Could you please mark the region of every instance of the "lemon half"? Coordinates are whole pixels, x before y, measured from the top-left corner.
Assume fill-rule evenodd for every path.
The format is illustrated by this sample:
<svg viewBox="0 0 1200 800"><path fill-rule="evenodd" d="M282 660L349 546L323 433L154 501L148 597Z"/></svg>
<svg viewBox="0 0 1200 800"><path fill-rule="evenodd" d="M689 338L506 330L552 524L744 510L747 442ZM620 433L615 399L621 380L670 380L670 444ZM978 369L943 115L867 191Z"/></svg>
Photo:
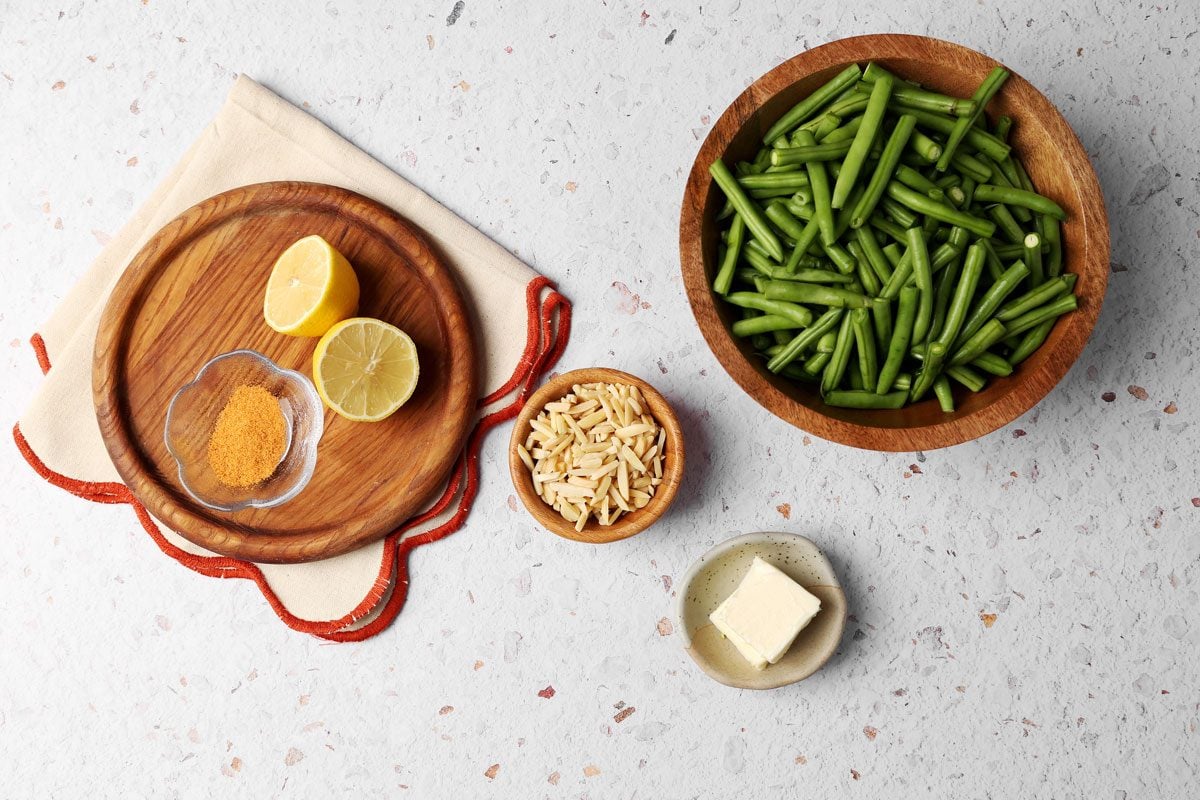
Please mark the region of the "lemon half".
<svg viewBox="0 0 1200 800"><path fill-rule="evenodd" d="M264 301L264 319L273 330L286 335L314 337L323 335L336 323L354 315L357 311L359 296L359 284L353 269L347 259L319 235L311 235L296 241L281 254L275 263L268 281Z"/></svg>
<svg viewBox="0 0 1200 800"><path fill-rule="evenodd" d="M323 401L340 416L353 421L374 422L390 416L410 398L418 382L419 365L416 347L409 335L394 326L376 319L359 317L347 319L331 327L319 341L313 354L313 375L316 388Z"/></svg>

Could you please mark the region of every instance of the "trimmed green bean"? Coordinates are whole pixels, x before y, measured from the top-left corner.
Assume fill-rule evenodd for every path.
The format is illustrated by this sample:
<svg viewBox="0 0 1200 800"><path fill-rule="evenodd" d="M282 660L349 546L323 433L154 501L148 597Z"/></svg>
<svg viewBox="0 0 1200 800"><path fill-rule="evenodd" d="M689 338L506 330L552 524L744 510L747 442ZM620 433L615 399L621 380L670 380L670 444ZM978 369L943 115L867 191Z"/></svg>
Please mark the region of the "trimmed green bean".
<svg viewBox="0 0 1200 800"><path fill-rule="evenodd" d="M822 353L831 354L835 347L837 335L837 331L829 330L824 333L817 341L815 347L815 352Z"/></svg>
<svg viewBox="0 0 1200 800"><path fill-rule="evenodd" d="M856 265L856 274L865 294L872 298L877 296L881 287L881 283L875 273L857 241L851 240L846 246Z"/></svg>
<svg viewBox="0 0 1200 800"><path fill-rule="evenodd" d="M1010 242L1023 246L1025 233L1006 206L1002 204L988 206L987 211L999 229ZM978 187L975 195L978 199Z"/></svg>
<svg viewBox="0 0 1200 800"><path fill-rule="evenodd" d="M951 413L955 410L955 406L948 378L944 375L940 375L933 381L933 389L942 411L946 413Z"/></svg>
<svg viewBox="0 0 1200 800"><path fill-rule="evenodd" d="M713 284L714 291L721 295L727 295L731 287L736 267L744 240L746 228L744 218L737 214L734 219L730 229L731 236Z"/></svg>
<svg viewBox="0 0 1200 800"><path fill-rule="evenodd" d="M759 208L744 192L723 161L719 158L710 166L710 173L714 180L730 200L738 214L744 218L747 227L755 239L757 239L778 262L783 260L782 245L770 227Z"/></svg>
<svg viewBox="0 0 1200 800"><path fill-rule="evenodd" d="M941 273L935 276L934 281L935 287L932 319L927 336L927 340L934 340L938 339L946 321L946 317L952 296L959 282L959 277L962 271L963 259L955 258Z"/></svg>
<svg viewBox="0 0 1200 800"><path fill-rule="evenodd" d="M1010 332L1003 323L993 318L984 323L973 335L962 343L950 358L950 365L955 366L966 364L972 361Z"/></svg>
<svg viewBox="0 0 1200 800"><path fill-rule="evenodd" d="M897 224L906 229L917 225L918 221L918 215L905 206L901 204L889 197L884 197L879 204L879 209L889 215Z"/></svg>
<svg viewBox="0 0 1200 800"><path fill-rule="evenodd" d="M913 189L921 192L935 200L939 200L944 196L944 192L938 184L928 178L909 165L900 164L895 170L894 176L897 181Z"/></svg>
<svg viewBox="0 0 1200 800"><path fill-rule="evenodd" d="M893 101L915 108L958 116L969 116L975 109L975 104L973 100L957 98L937 93L897 80L892 90ZM859 87L869 87L875 83L880 76L871 74L867 71L859 83Z"/></svg>
<svg viewBox="0 0 1200 800"><path fill-rule="evenodd" d="M893 328L892 307L890 302L883 298L872 298L871 309L872 322L876 337L877 353L886 353L891 340Z"/></svg>
<svg viewBox="0 0 1200 800"><path fill-rule="evenodd" d="M964 139L970 147L986 154L994 160L1000 160L1009 156L1011 149L1006 143L981 129L970 127L967 132ZM906 108L903 113L911 113L916 116L918 125L936 133L949 134L953 131L958 121L956 118L922 110L910 110Z"/></svg>
<svg viewBox="0 0 1200 800"><path fill-rule="evenodd" d="M1030 278L1032 285L1037 286L1045 283L1045 272L1042 259L1041 238L1038 233L1027 233L1023 239L1024 253L1024 260L1030 268Z"/></svg>
<svg viewBox="0 0 1200 800"><path fill-rule="evenodd" d="M969 116L957 118L950 132L943 152L937 163L937 169L944 172L949 165L958 146L972 129L975 123L985 111L987 105L1008 78L1009 74L1004 68L997 66L987 76L972 96L977 106Z"/></svg>
<svg viewBox="0 0 1200 800"><path fill-rule="evenodd" d="M881 369L876 388L876 394L886 394L890 392L908 351L912 336L917 308L919 290L915 287L904 287L899 293L896 317L887 351L887 356Z"/></svg>
<svg viewBox="0 0 1200 800"><path fill-rule="evenodd" d="M886 282L891 276L893 269L883 250L880 246L878 240L869 227L860 227L855 232L855 240L869 265L881 284Z"/></svg>
<svg viewBox="0 0 1200 800"><path fill-rule="evenodd" d="M799 327L794 320L786 317L773 315L764 315L756 317L735 321L731 328L734 335L738 337L745 337L774 331L793 330Z"/></svg>
<svg viewBox="0 0 1200 800"><path fill-rule="evenodd" d="M798 219L790 213L785 202L781 201L773 201L765 206L764 213L768 220L788 237L793 240L798 241L804 236L805 225ZM780 257L778 261L784 261Z"/></svg>
<svg viewBox="0 0 1200 800"><path fill-rule="evenodd" d="M1007 297L1015 290L1030 272L1022 261L1017 261L1004 272L1001 276L984 294L973 308L955 342L955 346L962 344L975 334L994 314Z"/></svg>
<svg viewBox="0 0 1200 800"><path fill-rule="evenodd" d="M816 284L781 281L768 281L765 293L769 299L781 300L798 303L850 308L866 308L871 301L865 295L837 287Z"/></svg>
<svg viewBox="0 0 1200 800"><path fill-rule="evenodd" d="M852 318L851 314L846 314L841 321L836 344L830 361L823 372L821 386L821 391L823 395L837 388L840 384L847 368L854 337Z"/></svg>
<svg viewBox="0 0 1200 800"><path fill-rule="evenodd" d="M857 229L864 225L883 196L893 172L897 169L900 158L915 127L915 117L906 114L899 118L885 145L879 160L865 190L853 209L850 226Z"/></svg>
<svg viewBox="0 0 1200 800"><path fill-rule="evenodd" d="M1009 362L1003 358L990 352L984 352L970 362L971 366L994 375L1002 377L1010 375L1013 369Z"/></svg>
<svg viewBox="0 0 1200 800"><path fill-rule="evenodd" d="M1048 319L1028 330L1007 358L1007 363L1014 367L1023 362L1044 343L1058 318Z"/></svg>
<svg viewBox="0 0 1200 800"><path fill-rule="evenodd" d="M962 271L943 325L937 339L948 348L952 347L962 329L970 303L975 294L986 257L985 247L977 242L968 248Z"/></svg>
<svg viewBox="0 0 1200 800"><path fill-rule="evenodd" d="M863 115L859 115L851 119L823 136L816 137L819 144L831 145L835 144L848 143L853 140L863 122Z"/></svg>
<svg viewBox="0 0 1200 800"><path fill-rule="evenodd" d="M812 312L802 306L749 292L735 292L725 298L728 302L738 307L758 310L770 315L785 317L795 323L795 327L805 327L811 325L813 321Z"/></svg>
<svg viewBox="0 0 1200 800"><path fill-rule="evenodd" d="M849 284L853 282L853 276L846 275L830 270L818 267L799 269L790 273L785 270L775 270L770 277L774 279L810 283L843 284Z"/></svg>
<svg viewBox="0 0 1200 800"><path fill-rule="evenodd" d="M769 189L781 189L786 188L794 190L809 187L809 178L806 171L800 170L792 170L764 174L743 176L738 179L739 184L746 190Z"/></svg>
<svg viewBox="0 0 1200 800"><path fill-rule="evenodd" d="M950 166L962 176L971 178L977 182L984 182L992 178L993 172L991 168L977 159L963 152L957 152L951 161Z"/></svg>
<svg viewBox="0 0 1200 800"><path fill-rule="evenodd" d="M869 313L866 309L856 309L851 312L855 338L855 346L858 357L859 372L864 387L876 387L878 379L878 369L876 341Z"/></svg>
<svg viewBox="0 0 1200 800"><path fill-rule="evenodd" d="M851 190L857 181L871 147L879 132L894 82L891 76L882 76L874 83L862 123L855 135L851 147L844 160L832 194L832 208L841 209L849 198Z"/></svg>
<svg viewBox="0 0 1200 800"><path fill-rule="evenodd" d="M925 164L933 164L943 152L942 145L929 137L918 128L913 133L908 142L908 150L917 155ZM911 113L909 110L904 113Z"/></svg>
<svg viewBox="0 0 1200 800"><path fill-rule="evenodd" d="M912 331L912 341L920 343L924 341L931 325L934 299L934 289L932 279L932 269L924 233L918 228L910 228L907 232L907 240L915 281L920 294L917 312Z"/></svg>
<svg viewBox="0 0 1200 800"><path fill-rule="evenodd" d="M764 144L768 144L809 118L818 110L838 95L846 88L856 84L861 75L861 71L857 64L853 64L842 70L839 74L798 103L778 120L763 137Z"/></svg>
<svg viewBox="0 0 1200 800"><path fill-rule="evenodd" d="M827 256L841 273L845 275L850 275L854 274L857 268L856 260L847 251L837 244L824 245L824 250Z"/></svg>
<svg viewBox="0 0 1200 800"><path fill-rule="evenodd" d="M832 358L832 351L817 353L805 362L802 369L806 379L813 380L822 373L825 367ZM796 365L789 365L785 370L789 369Z"/></svg>
<svg viewBox="0 0 1200 800"><path fill-rule="evenodd" d="M1048 277L1055 278L1062 274L1063 268L1063 261L1060 224L1058 220L1047 215L1038 216L1039 229L1044 243L1048 244L1048 256L1045 262L1045 272Z"/></svg>
<svg viewBox="0 0 1200 800"><path fill-rule="evenodd" d="M868 409L891 410L900 409L905 405L908 393L903 390L892 392L882 395L865 390L852 390L835 390L824 393L824 401L828 404L833 406L857 409Z"/></svg>
<svg viewBox="0 0 1200 800"><path fill-rule="evenodd" d="M851 141L837 141L830 143L794 146L784 150L772 150L771 155L771 162L773 166L786 167L805 164L815 161L833 161L842 158L850 151Z"/></svg>
<svg viewBox="0 0 1200 800"><path fill-rule="evenodd" d="M823 335L837 325L845 312L839 308L831 308L814 321L812 325L797 335L775 355L768 362L767 369L774 373L778 373L811 346L815 346Z"/></svg>
<svg viewBox="0 0 1200 800"><path fill-rule="evenodd" d="M884 255L887 259L893 271L902 259L902 252L896 242L892 242L881 248Z"/></svg>
<svg viewBox="0 0 1200 800"><path fill-rule="evenodd" d="M1063 314L1076 309L1078 304L1075 295L1067 294L1055 300L1012 320L1006 327L1006 335L1014 335L1022 333L1049 319L1055 319Z"/></svg>
<svg viewBox="0 0 1200 800"><path fill-rule="evenodd" d="M1002 141L1007 142L1013 122L1010 116L1002 115L997 119L993 134Z"/></svg>
<svg viewBox="0 0 1200 800"><path fill-rule="evenodd" d="M896 181L892 181L888 186L887 193L892 198L918 213L934 217L943 222L963 228L981 237L990 238L995 232L995 225L991 222L961 211L951 206L934 200Z"/></svg>
<svg viewBox="0 0 1200 800"><path fill-rule="evenodd" d="M971 392L979 392L986 386L986 379L976 371L965 365L959 366L950 366L946 368L945 374L968 388Z"/></svg>
<svg viewBox="0 0 1200 800"><path fill-rule="evenodd" d="M833 244L836 240L834 222L830 196L829 175L823 162L813 161L806 164L810 180L810 188L812 192L816 218L819 226L821 241L826 244ZM812 134L806 131L801 131L797 138L805 145L811 144Z"/></svg>
<svg viewBox="0 0 1200 800"><path fill-rule="evenodd" d="M911 402L918 402L932 386L933 382L941 372L947 355L947 348L940 342L935 341L929 344L926 350L925 357L920 370L914 378L914 384L910 391Z"/></svg>
<svg viewBox="0 0 1200 800"><path fill-rule="evenodd" d="M975 197L980 202L1002 203L1008 205L1024 207L1036 213L1050 216L1060 221L1066 220L1066 213L1059 205L1052 200L1034 192L1012 187L999 186L994 184L981 184L976 188Z"/></svg>

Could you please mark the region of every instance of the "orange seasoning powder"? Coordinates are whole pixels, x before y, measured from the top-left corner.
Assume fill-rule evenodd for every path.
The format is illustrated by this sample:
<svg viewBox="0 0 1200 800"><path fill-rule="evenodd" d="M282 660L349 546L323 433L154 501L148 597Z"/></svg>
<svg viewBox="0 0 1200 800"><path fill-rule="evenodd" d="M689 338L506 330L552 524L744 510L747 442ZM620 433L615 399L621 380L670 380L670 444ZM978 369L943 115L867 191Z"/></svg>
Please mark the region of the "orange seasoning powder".
<svg viewBox="0 0 1200 800"><path fill-rule="evenodd" d="M218 480L226 486L240 488L252 486L270 478L284 455L286 444L286 424L277 397L260 385L241 385L236 388L219 414L208 444L209 464Z"/></svg>

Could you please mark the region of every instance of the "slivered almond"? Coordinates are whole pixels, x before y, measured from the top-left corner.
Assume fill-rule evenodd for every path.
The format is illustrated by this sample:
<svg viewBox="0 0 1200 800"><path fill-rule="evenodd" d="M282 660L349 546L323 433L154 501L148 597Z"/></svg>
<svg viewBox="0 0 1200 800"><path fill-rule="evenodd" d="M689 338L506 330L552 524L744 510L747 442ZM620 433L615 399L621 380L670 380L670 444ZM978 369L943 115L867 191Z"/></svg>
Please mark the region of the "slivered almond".
<svg viewBox="0 0 1200 800"><path fill-rule="evenodd" d="M637 387L620 384L576 384L570 393L546 405L531 423L524 446L518 445L518 456L531 473L536 493L581 532L591 520L602 526L612 525L625 513L647 506L662 481L665 432L647 410L643 396Z"/></svg>

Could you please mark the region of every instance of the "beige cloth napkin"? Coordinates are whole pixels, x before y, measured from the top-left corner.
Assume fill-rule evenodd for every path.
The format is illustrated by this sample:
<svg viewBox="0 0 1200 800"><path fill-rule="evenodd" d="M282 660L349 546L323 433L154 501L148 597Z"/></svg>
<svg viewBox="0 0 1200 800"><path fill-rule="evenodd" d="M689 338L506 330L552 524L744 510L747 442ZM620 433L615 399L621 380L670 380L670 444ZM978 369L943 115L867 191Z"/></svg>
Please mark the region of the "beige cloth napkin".
<svg viewBox="0 0 1200 800"><path fill-rule="evenodd" d="M407 589L406 558L408 550L458 529L473 497L478 447L486 428L514 414L530 384L554 361L565 344L570 307L544 278L440 204L307 114L241 75L222 109L176 166L102 253L33 339L47 377L13 434L27 459L42 476L80 496L101 502L132 502L103 446L94 412L90 384L93 347L101 311L117 279L144 242L164 224L196 202L238 186L273 180L301 180L332 184L356 191L395 209L424 230L447 256L474 312L482 357L481 384L490 394L481 400L479 422L439 508L409 529L340 557L302 565L255 565L210 554L155 521L134 501L143 525L165 553L202 574L254 579L280 617L294 628L331 639L358 639L382 630L402 604Z"/></svg>

